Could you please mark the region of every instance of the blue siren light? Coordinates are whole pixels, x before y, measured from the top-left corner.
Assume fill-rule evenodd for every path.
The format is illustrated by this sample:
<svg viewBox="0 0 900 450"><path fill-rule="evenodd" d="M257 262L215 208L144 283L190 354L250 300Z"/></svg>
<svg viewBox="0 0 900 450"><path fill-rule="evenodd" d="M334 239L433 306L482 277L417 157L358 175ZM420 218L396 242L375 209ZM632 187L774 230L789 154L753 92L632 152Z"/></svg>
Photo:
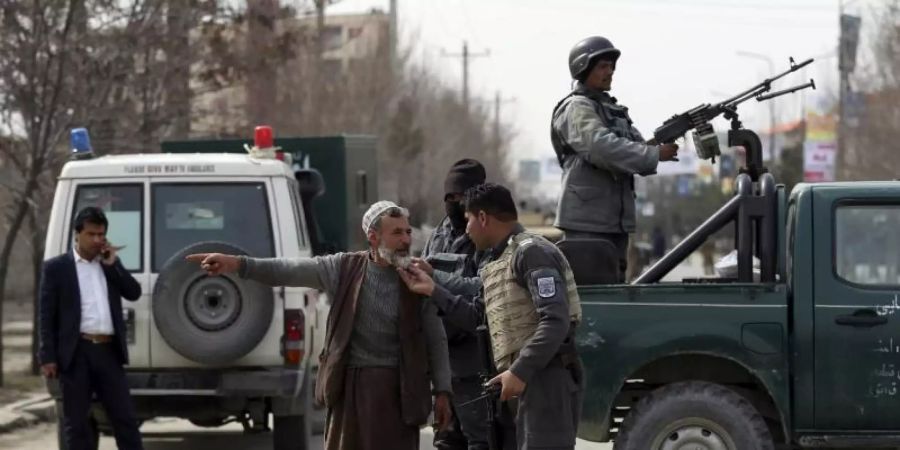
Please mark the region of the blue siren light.
<svg viewBox="0 0 900 450"><path fill-rule="evenodd" d="M73 128L70 133L70 140L72 155L76 157L82 156L80 157L90 156L92 153L92 149L88 132L86 128Z"/></svg>

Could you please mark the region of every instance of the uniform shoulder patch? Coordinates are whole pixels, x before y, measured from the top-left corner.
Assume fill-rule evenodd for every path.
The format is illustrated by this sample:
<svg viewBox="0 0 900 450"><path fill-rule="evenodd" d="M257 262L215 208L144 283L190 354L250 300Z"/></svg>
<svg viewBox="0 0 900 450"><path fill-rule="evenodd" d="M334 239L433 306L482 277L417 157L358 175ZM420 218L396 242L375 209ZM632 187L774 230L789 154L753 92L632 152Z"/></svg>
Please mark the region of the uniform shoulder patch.
<svg viewBox="0 0 900 450"><path fill-rule="evenodd" d="M556 295L555 283L555 279L552 277L543 277L537 279L538 295L542 298L548 298L552 297Z"/></svg>

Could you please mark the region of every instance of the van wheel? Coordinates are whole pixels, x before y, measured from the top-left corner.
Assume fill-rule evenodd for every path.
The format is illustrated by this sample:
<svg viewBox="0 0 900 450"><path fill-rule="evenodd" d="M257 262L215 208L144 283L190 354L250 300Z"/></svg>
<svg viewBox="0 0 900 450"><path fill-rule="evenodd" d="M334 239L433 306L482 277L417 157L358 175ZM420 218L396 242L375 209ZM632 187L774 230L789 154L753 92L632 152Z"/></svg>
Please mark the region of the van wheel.
<svg viewBox="0 0 900 450"><path fill-rule="evenodd" d="M207 276L196 263L186 261L185 256L196 253L221 253L237 255L248 255L241 248L222 242L201 242L184 248L171 257L162 268L154 288L152 306L154 322L165 341L182 356L205 365L222 365L243 357L257 346L263 338L271 325L274 312L274 300L271 288L250 280L243 279L233 274L214 277Z"/></svg>
<svg viewBox="0 0 900 450"><path fill-rule="evenodd" d="M774 450L774 443L764 419L746 399L728 388L714 383L691 381L671 384L658 389L640 400L625 419L614 442L614 450L671 450L687 448L699 448L711 450Z"/></svg>
<svg viewBox="0 0 900 450"><path fill-rule="evenodd" d="M57 420L57 432L58 448L61 450L68 450L69 448L65 439L64 424L62 400L56 400L55 405ZM99 450L99 440L100 436L98 424L94 418L90 416L89 421L90 433L89 437L91 438L93 443L90 447L94 450Z"/></svg>
<svg viewBox="0 0 900 450"><path fill-rule="evenodd" d="M310 448L310 442L311 430L309 422L306 415L292 415L288 416L275 416L273 420L273 450L306 450Z"/></svg>

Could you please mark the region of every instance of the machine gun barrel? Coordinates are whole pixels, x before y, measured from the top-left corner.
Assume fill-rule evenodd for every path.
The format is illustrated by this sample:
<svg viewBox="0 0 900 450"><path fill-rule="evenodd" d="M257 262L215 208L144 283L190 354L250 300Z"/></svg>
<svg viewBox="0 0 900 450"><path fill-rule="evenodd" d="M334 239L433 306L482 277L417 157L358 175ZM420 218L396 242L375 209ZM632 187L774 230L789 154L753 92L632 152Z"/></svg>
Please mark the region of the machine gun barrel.
<svg viewBox="0 0 900 450"><path fill-rule="evenodd" d="M717 106L728 106L733 107L749 99L769 91L773 82L812 63L815 59L811 58L804 61L799 64L795 64L793 58L790 58L790 68L783 72L770 78L765 79L760 83L716 105Z"/></svg>
<svg viewBox="0 0 900 450"><path fill-rule="evenodd" d="M783 95L789 94L810 87L814 90L816 89L814 79L809 79L811 80L807 83L789 88L779 91L762 95L756 97L757 101L763 101L767 100Z"/></svg>

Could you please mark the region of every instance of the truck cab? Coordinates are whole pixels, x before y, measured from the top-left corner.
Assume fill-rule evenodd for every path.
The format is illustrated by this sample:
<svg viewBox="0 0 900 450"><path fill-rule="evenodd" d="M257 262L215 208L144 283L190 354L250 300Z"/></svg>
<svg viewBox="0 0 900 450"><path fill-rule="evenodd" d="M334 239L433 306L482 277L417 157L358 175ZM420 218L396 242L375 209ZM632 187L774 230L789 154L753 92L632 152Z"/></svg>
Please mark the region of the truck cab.
<svg viewBox="0 0 900 450"><path fill-rule="evenodd" d="M578 330L577 343L585 365L585 398L579 436L594 441L613 441L615 449L672 449L677 448L760 449L806 447L852 448L900 446L900 403L897 395L900 378L900 303L900 181L799 184L788 197L766 173L757 183L738 177L739 195L631 285L579 285L584 318ZM710 233L733 222L737 224L736 246L743 261L738 278L689 279L676 282L659 282L660 275L698 247ZM760 259L761 273L754 274L751 257Z"/></svg>

